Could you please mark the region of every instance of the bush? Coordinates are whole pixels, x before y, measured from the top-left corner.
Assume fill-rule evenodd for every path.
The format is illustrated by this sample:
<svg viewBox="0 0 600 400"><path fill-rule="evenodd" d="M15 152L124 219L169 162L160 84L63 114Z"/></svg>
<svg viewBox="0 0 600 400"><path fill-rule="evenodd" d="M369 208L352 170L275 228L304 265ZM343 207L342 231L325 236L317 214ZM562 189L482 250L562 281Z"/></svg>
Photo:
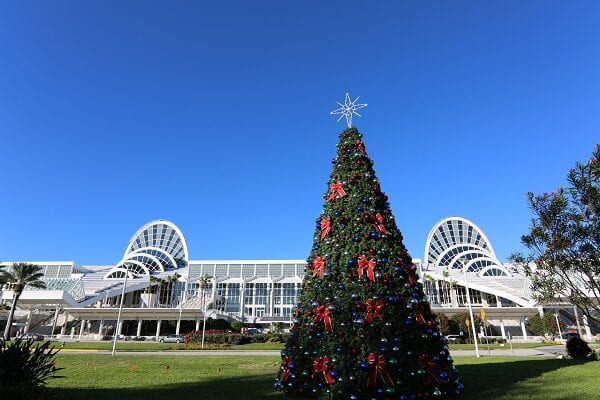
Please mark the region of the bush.
<svg viewBox="0 0 600 400"><path fill-rule="evenodd" d="M566 346L567 352L571 358L575 359L586 360L593 360L597 359L597 354L588 346L587 342L579 337L572 337L566 341Z"/></svg>
<svg viewBox="0 0 600 400"><path fill-rule="evenodd" d="M26 397L31 396L38 398L46 385L48 379L61 377L55 373L63 368L55 367L55 357L59 350L55 350L49 347L50 344L49 340L38 345L31 340L22 340L17 338L12 342L8 343L0 338L0 392L16 395L21 395Z"/></svg>
<svg viewBox="0 0 600 400"><path fill-rule="evenodd" d="M231 323L231 329L237 332L240 332L244 326L244 323L236 320Z"/></svg>

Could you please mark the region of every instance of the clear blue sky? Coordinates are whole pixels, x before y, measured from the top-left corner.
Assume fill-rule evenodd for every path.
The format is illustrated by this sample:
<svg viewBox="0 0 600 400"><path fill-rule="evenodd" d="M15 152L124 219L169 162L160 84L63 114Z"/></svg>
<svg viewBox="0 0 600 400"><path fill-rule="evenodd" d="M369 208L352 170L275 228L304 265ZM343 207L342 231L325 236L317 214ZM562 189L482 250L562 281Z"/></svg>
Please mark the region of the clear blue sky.
<svg viewBox="0 0 600 400"><path fill-rule="evenodd" d="M568 170L578 160L586 160L600 139L600 3L593 1L477 1L327 2L237 1L219 2L161 1L2 1L0 9L0 260L73 260L81 264L112 264L119 260L131 235L148 220L164 218L175 222L186 235L192 259L307 258L316 219L321 210L338 136L344 125L328 114L348 91L370 105L356 121L412 257L422 258L427 234L437 220L454 214L471 219L487 234L501 259L522 248L519 237L527 231L530 216L525 193L551 191L564 183Z"/></svg>

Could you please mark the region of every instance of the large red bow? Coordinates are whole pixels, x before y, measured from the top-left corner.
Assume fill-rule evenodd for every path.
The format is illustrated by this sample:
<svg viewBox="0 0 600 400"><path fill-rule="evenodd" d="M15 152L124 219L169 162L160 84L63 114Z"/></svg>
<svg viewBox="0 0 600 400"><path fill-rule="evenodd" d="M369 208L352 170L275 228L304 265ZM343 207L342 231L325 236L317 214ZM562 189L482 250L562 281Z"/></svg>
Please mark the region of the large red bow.
<svg viewBox="0 0 600 400"><path fill-rule="evenodd" d="M339 179L338 181L330 184L330 193L328 198L330 201L335 199L338 194L340 197L344 197L346 194L343 188L343 184Z"/></svg>
<svg viewBox="0 0 600 400"><path fill-rule="evenodd" d="M418 364L422 366L425 369L429 376L439 383L447 383L449 380L440 378L436 372L437 366L431 359L428 353L424 352L418 357Z"/></svg>
<svg viewBox="0 0 600 400"><path fill-rule="evenodd" d="M365 154L365 148L364 144L361 139L357 139L357 142L356 140L358 150L363 154Z"/></svg>
<svg viewBox="0 0 600 400"><path fill-rule="evenodd" d="M335 383L335 379L334 379L329 371L329 366L327 365L330 360L328 356L318 357L314 359L313 364L313 369L312 378L314 379L319 373L323 373L323 375L327 384L331 384Z"/></svg>
<svg viewBox="0 0 600 400"><path fill-rule="evenodd" d="M289 356L284 356L282 360L281 371L282 371L281 376L281 381L284 382L287 380L290 374L289 368L289 364L293 361L292 360Z"/></svg>
<svg viewBox="0 0 600 400"><path fill-rule="evenodd" d="M359 277L362 277L365 271L369 280L375 281L374 270L376 265L376 261L373 257L368 261L365 255L361 255L358 260L358 267L357 272Z"/></svg>
<svg viewBox="0 0 600 400"><path fill-rule="evenodd" d="M394 383L386 369L387 363L385 356L381 354L378 358L374 353L369 353L367 361L371 368L368 377L367 386L371 386L376 384L378 374L382 378L383 382L388 386L394 386Z"/></svg>
<svg viewBox="0 0 600 400"><path fill-rule="evenodd" d="M387 234L387 232L383 224L384 219L382 215L379 213L378 213L374 216L374 220L373 224L376 229L381 233L383 234Z"/></svg>
<svg viewBox="0 0 600 400"><path fill-rule="evenodd" d="M385 304L383 300L378 299L376 300L372 299L368 299L366 303L366 309L367 313L364 320L369 323L372 322L374 315L382 319L383 319L382 311Z"/></svg>
<svg viewBox="0 0 600 400"><path fill-rule="evenodd" d="M315 277L317 274L322 280L324 277L324 269L326 258L317 255L313 261L310 266L311 271L312 269L313 275L311 276Z"/></svg>
<svg viewBox="0 0 600 400"><path fill-rule="evenodd" d="M328 218L323 218L320 222L321 235L320 237L322 241L329 233L331 229L331 220L328 216Z"/></svg>
<svg viewBox="0 0 600 400"><path fill-rule="evenodd" d="M316 308L315 313L316 313L315 320L316 323L323 321L327 332L333 332L332 324L330 314L331 314L331 310L329 310L329 304L324 304L326 305L321 305Z"/></svg>

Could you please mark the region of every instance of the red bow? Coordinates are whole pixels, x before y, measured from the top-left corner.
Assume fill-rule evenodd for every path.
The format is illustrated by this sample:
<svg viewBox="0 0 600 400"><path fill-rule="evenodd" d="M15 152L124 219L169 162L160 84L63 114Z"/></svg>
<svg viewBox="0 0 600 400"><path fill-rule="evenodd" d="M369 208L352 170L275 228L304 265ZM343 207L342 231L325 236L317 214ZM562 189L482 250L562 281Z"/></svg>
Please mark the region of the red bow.
<svg viewBox="0 0 600 400"><path fill-rule="evenodd" d="M365 150L364 143L360 140L362 139L357 139L357 142L356 140L358 150L363 154L365 154Z"/></svg>
<svg viewBox="0 0 600 400"><path fill-rule="evenodd" d="M337 182L333 183L330 184L330 193L328 198L331 202L331 200L335 200L337 194L341 197L344 197L346 194L343 188L343 184L339 179Z"/></svg>
<svg viewBox="0 0 600 400"><path fill-rule="evenodd" d="M331 229L331 220L328 216L328 218L323 218L320 222L321 236L321 240L323 240L329 233Z"/></svg>
<svg viewBox="0 0 600 400"><path fill-rule="evenodd" d="M446 383L449 381L446 379L441 379L436 372L437 366L434 362L432 362L430 357L428 353L424 352L418 357L418 364L422 366L427 372L429 376L439 383Z"/></svg>
<svg viewBox="0 0 600 400"><path fill-rule="evenodd" d="M423 313L424 312L418 311L416 315L416 321L420 326L428 325L427 321Z"/></svg>
<svg viewBox="0 0 600 400"><path fill-rule="evenodd" d="M374 216L374 220L373 224L376 229L381 233L383 234L387 234L387 232L383 224L384 219L382 215L379 213L378 213Z"/></svg>
<svg viewBox="0 0 600 400"><path fill-rule="evenodd" d="M329 307L329 304L324 304L326 305L321 305L316 308L316 311L315 322L318 323L322 321L324 322L327 332L333 332L332 324L330 316L331 312L328 307Z"/></svg>
<svg viewBox="0 0 600 400"><path fill-rule="evenodd" d="M368 299L366 303L366 309L367 313L364 320L369 323L372 322L374 316L376 316L383 319L382 311L385 304L383 300L377 299L379 300Z"/></svg>
<svg viewBox="0 0 600 400"><path fill-rule="evenodd" d="M368 377L367 386L372 386L376 384L378 374L382 378L383 382L388 386L394 386L394 383L386 369L387 363L385 356L381 354L378 358L374 353L370 353L368 357L367 361L371 368Z"/></svg>
<svg viewBox="0 0 600 400"><path fill-rule="evenodd" d="M367 260L365 256L361 255L358 260L358 267L357 272L360 278L361 277L362 277L364 273L365 269L366 269L367 276L369 280L374 281L375 281L374 271L375 265L376 267L376 262L374 258Z"/></svg>
<svg viewBox="0 0 600 400"><path fill-rule="evenodd" d="M314 379L319 373L323 373L323 375L327 384L331 384L335 383L335 379L334 379L329 371L329 366L327 365L330 360L328 356L318 357L314 359L313 364L313 371L312 378Z"/></svg>
<svg viewBox="0 0 600 400"><path fill-rule="evenodd" d="M284 356L282 361L281 370L282 371L281 376L281 381L284 382L287 380L290 374L289 367L289 365L292 360L289 356Z"/></svg>
<svg viewBox="0 0 600 400"><path fill-rule="evenodd" d="M324 277L324 269L326 258L318 256L317 255L312 263L311 263L310 268L314 274L311 276L315 277L317 274L322 280Z"/></svg>

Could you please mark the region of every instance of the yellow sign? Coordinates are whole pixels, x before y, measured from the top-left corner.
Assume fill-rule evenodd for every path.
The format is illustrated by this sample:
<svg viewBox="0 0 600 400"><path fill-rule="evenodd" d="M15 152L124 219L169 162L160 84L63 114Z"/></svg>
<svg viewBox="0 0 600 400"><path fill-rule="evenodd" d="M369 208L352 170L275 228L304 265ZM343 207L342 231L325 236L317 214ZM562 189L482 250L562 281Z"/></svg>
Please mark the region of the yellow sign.
<svg viewBox="0 0 600 400"><path fill-rule="evenodd" d="M465 324L468 326L466 327L470 327L471 323L469 319L465 319Z"/></svg>
<svg viewBox="0 0 600 400"><path fill-rule="evenodd" d="M485 313L484 309L480 309L480 318L483 320L485 320L486 313Z"/></svg>

